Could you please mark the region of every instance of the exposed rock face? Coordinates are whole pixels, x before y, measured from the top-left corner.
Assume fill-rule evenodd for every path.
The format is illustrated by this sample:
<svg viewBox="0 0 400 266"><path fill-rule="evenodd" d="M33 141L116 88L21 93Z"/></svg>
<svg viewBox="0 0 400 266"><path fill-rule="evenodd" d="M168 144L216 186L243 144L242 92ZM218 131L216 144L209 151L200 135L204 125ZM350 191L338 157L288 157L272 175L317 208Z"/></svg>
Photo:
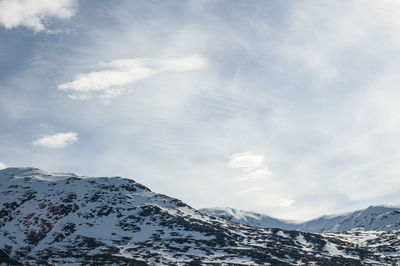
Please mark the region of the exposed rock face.
<svg viewBox="0 0 400 266"><path fill-rule="evenodd" d="M93 178L83 177L72 174L51 172L32 168L9 168L0 171L0 262L11 264L30 264L48 263L52 264L79 263L84 264L95 263L127 265L149 265L160 264L164 265L235 264L276 264L281 265L304 264L330 265L395 264L400 258L399 231L385 232L357 232L338 234L321 234L258 228L234 223L197 211L179 200L152 192L147 188L131 180L118 177L110 178Z"/></svg>

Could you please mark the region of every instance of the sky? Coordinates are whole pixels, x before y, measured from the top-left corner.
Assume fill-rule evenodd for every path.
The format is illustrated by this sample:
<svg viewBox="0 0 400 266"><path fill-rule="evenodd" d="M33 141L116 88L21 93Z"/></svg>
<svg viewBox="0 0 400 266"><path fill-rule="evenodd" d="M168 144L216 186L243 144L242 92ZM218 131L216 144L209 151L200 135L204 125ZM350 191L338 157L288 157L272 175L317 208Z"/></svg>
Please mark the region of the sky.
<svg viewBox="0 0 400 266"><path fill-rule="evenodd" d="M178 198L195 207L229 207L258 212L281 218L303 220L325 214L349 211L377 204L400 204L400 88L400 2L396 0L299 1L279 0L258 1L202 0L143 1L115 0L0 0L0 168L27 166L71 172L91 176L122 176L131 178L147 186L154 191Z"/></svg>

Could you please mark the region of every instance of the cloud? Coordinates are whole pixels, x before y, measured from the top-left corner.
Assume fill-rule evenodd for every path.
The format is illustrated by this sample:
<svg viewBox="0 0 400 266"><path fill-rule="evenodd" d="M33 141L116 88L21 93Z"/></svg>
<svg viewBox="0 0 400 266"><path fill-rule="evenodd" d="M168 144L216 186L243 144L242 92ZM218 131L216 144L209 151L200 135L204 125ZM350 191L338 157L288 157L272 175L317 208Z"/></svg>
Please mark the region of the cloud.
<svg viewBox="0 0 400 266"><path fill-rule="evenodd" d="M255 154L251 152L244 152L242 153L236 153L231 155L227 165L230 168L237 169L241 169L242 171L241 175L234 180L239 181L250 181L263 180L272 173L264 166L264 168L262 165L264 161L264 157L260 155Z"/></svg>
<svg viewBox="0 0 400 266"><path fill-rule="evenodd" d="M398 1L389 0L377 1L366 1L352 0L342 4L335 2L307 1L295 2L287 14L287 26L284 31L280 31L280 38L276 38L277 42L276 50L280 55L287 68L305 75L310 75L313 82L331 82L340 77L347 71L359 60L369 59L368 63L380 57L386 56L386 49L395 47L399 40L398 36L392 33L398 31L400 26L400 5ZM356 61L349 65L347 60L350 53ZM388 45L381 45L380 38L387 38ZM358 75L361 68L352 74ZM375 48L381 51L378 53L374 53Z"/></svg>
<svg viewBox="0 0 400 266"><path fill-rule="evenodd" d="M145 58L135 58L115 60L107 63L101 63L100 66L105 69L84 74L77 75L73 81L58 85L58 90L74 91L68 97L74 100L84 100L89 98L94 93L99 92L99 98L103 101L107 99L114 98L122 95L125 90L134 82L144 79L165 71L187 71L196 69L206 65L206 61L202 56L194 55L195 56L177 59L164 60Z"/></svg>
<svg viewBox="0 0 400 266"><path fill-rule="evenodd" d="M254 154L251 152L244 152L242 153L237 153L230 156L230 159L228 163L228 167L233 168L255 168L261 165L261 164L264 160L264 157L259 155Z"/></svg>
<svg viewBox="0 0 400 266"><path fill-rule="evenodd" d="M0 23L7 29L11 29L20 26L24 26L32 29L37 32L47 29L46 28L45 24L48 18L52 18L65 19L70 18L75 15L77 4L77 0L4 0L0 2Z"/></svg>
<svg viewBox="0 0 400 266"><path fill-rule="evenodd" d="M272 174L266 167L262 167L262 163L264 162L264 157L260 155L255 154L251 152L243 152L241 153L236 153L231 155L227 165L229 168L236 169L241 169L241 174L235 178L236 181L243 182L250 182L254 183L254 181L262 181L268 176ZM249 188L244 189L246 192Z"/></svg>
<svg viewBox="0 0 400 266"><path fill-rule="evenodd" d="M292 206L295 202L295 200L292 200L289 199L285 200L281 200L280 202L280 206L283 208L287 208Z"/></svg>
<svg viewBox="0 0 400 266"><path fill-rule="evenodd" d="M248 169L244 169L243 174L235 179L238 181L255 180L259 179L263 179L267 176L272 174L271 173L268 169L264 168L257 168L255 169L252 168Z"/></svg>
<svg viewBox="0 0 400 266"><path fill-rule="evenodd" d="M200 207L219 205L265 212L274 216L297 219L314 217L325 213L346 211L370 204L399 202L400 144L397 140L400 130L398 77L400 53L400 10L398 1L348 0L345 4L332 1L283 1L279 4L269 1L238 5L233 2L193 1L186 5L172 4L149 5L141 1L120 1L116 4L104 5L104 1L98 1L93 5L81 5L78 31L55 42L41 33L28 43L23 34L15 41L4 42L0 55L9 55L10 67L4 68L7 77L1 85L0 109L0 139L5 163L23 160L23 164L37 165L80 172L91 175L134 175L154 190L178 197L190 204ZM77 152L78 145L71 145L66 152L41 154L33 145L26 146L20 138L29 139L37 124L45 121L66 129L73 125L76 131L96 134L96 138L85 139L85 144L93 148ZM184 73L191 63L172 63L193 54L212 60L205 68ZM75 104L88 99L107 103L120 99L114 106L105 108L96 104ZM227 156L244 151L254 151L251 155L262 157L262 164L248 156ZM107 72L121 75L129 81L120 83L106 76ZM48 91L62 83L72 85L58 91ZM67 98L62 104L53 97L56 92ZM289 208L281 208L285 200L297 200ZM97 76L100 80L97 88L92 84ZM22 129L19 122L29 120ZM32 57L24 56L27 51L32 51ZM129 94L132 87L141 89ZM16 46L18 39L24 46ZM170 66L167 72L162 65ZM49 128L47 132L59 132ZM24 65L26 70L18 72Z"/></svg>
<svg viewBox="0 0 400 266"><path fill-rule="evenodd" d="M0 161L0 170L3 169L7 168L7 166L3 163Z"/></svg>
<svg viewBox="0 0 400 266"><path fill-rule="evenodd" d="M236 191L238 197L242 200L246 200L251 197L254 201L252 208L256 208L262 206L262 208L266 208L283 209L291 207L295 203L295 199L290 199L291 195L287 192L287 184L277 177L272 175L271 173L265 165L264 160L264 156L251 152L234 153L229 157L230 159L227 164L228 168L236 169L241 171L240 175L236 177L231 185Z"/></svg>
<svg viewBox="0 0 400 266"><path fill-rule="evenodd" d="M239 181L260 180L265 179L265 177L271 175L271 173L265 166L263 167L262 165L264 161L264 157L260 155L255 154L251 152L245 152L241 153L236 153L231 155L227 165L229 168L238 169L242 169L242 174L234 180Z"/></svg>
<svg viewBox="0 0 400 266"><path fill-rule="evenodd" d="M78 136L77 133L72 132L68 132L66 133L59 133L52 135L46 135L34 141L33 144L37 146L41 146L47 148L53 148L55 149L60 148L64 148L78 140Z"/></svg>

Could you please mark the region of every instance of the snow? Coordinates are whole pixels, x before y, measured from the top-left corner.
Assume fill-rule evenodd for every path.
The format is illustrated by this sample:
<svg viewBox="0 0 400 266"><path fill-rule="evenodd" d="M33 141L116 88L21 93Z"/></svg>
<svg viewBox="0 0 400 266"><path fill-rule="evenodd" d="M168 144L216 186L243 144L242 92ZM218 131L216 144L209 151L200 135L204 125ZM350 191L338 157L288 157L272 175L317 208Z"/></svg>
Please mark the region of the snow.
<svg viewBox="0 0 400 266"><path fill-rule="evenodd" d="M201 209L203 212L235 222L251 226L266 228L278 228L288 230L295 230L307 232L338 232L354 230L361 231L375 230L382 231L400 230L400 206L380 205L378 206L371 206L365 209L352 212L348 212L343 214L327 215L305 222L295 222L277 219L266 215L229 208L213 208Z"/></svg>
<svg viewBox="0 0 400 266"><path fill-rule="evenodd" d="M0 249L7 245L12 247L10 256L29 256L25 263L37 264L34 258L39 258L50 251L56 253L48 261L59 266L65 264L72 265L81 261L76 254L95 255L106 251L111 247L117 251L114 255L122 258L141 259L151 264L164 264L185 265L194 258L201 258L203 263L258 265L254 260L258 251L265 255L263 264L268 265L271 259L285 263L302 265L302 261L297 258L304 256L311 259L308 264L320 265L329 260L330 256L358 259L357 250L347 253L344 247L357 247L360 251L369 250L372 255L365 261L380 262L380 258L400 259L399 250L391 252L389 248L381 252L381 247L398 245L400 232L363 231L367 227L359 226L362 231L349 231L344 233L333 233L313 234L291 231L259 228L230 222L196 210L176 199L155 193L131 180L120 178L106 178L82 177L74 174L54 172L32 168L9 168L0 171L1 184L0 189L0 206L5 215L0 218ZM357 217L375 217L375 224L380 226L389 225L386 221L394 222L397 216L395 207L384 207L345 214L346 218ZM277 223L276 219L258 214L224 208L221 212L250 223ZM324 253L315 249L321 238L325 242ZM68 258L61 257L63 253L74 248L78 249ZM340 222L342 216L333 216L329 218ZM33 235L34 244L29 244L28 237ZM320 225L328 225L323 218ZM290 224L286 221L277 221L283 224ZM342 228L336 225L329 228Z"/></svg>
<svg viewBox="0 0 400 266"><path fill-rule="evenodd" d="M330 255L335 256L341 256L345 255L344 253L338 250L336 246L330 243L326 243L324 247L324 250L328 252Z"/></svg>
<svg viewBox="0 0 400 266"><path fill-rule="evenodd" d="M299 245L301 245L303 250L306 251L311 251L313 250L311 245L304 239L303 235L300 235L296 237L296 241L297 241Z"/></svg>

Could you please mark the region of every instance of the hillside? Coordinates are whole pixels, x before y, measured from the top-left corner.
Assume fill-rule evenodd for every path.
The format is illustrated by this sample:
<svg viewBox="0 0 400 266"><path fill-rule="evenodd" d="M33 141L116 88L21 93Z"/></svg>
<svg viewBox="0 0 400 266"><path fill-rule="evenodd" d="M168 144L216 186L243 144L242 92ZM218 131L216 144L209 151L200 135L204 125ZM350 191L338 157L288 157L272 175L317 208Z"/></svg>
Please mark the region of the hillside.
<svg viewBox="0 0 400 266"><path fill-rule="evenodd" d="M264 264L281 265L307 264L328 265L355 265L375 263L391 265L400 259L399 231L334 234L321 234L252 227L230 222L204 213L194 209L177 199L152 192L148 188L129 179L118 177L85 177L67 173L60 173L31 168L8 168L0 171L0 261L12 264L66 264L75 263L82 264L155 265L219 264L234 265Z"/></svg>
<svg viewBox="0 0 400 266"><path fill-rule="evenodd" d="M353 230L360 231L383 231L400 230L400 207L385 205L380 206L371 206L365 209L349 212L344 214L328 215L322 216L318 218L304 222L292 222L275 218L262 214L229 208L213 208L201 209L203 212L234 222L251 226L266 228L278 228L288 230L296 230L306 232L341 232Z"/></svg>

